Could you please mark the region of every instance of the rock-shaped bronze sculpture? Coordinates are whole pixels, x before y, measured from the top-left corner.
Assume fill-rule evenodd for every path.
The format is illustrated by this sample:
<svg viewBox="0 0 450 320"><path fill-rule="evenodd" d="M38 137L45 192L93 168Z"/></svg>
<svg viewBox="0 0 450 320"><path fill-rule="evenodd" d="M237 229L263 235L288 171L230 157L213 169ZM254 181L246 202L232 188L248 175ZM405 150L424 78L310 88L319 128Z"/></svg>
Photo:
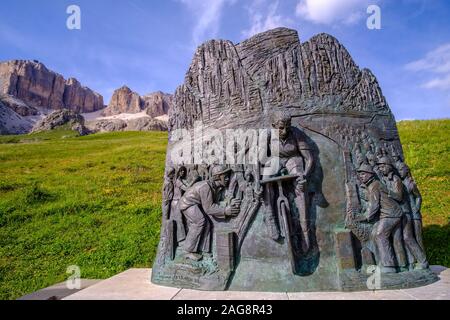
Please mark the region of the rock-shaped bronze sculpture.
<svg viewBox="0 0 450 320"><path fill-rule="evenodd" d="M330 35L321 34L304 43L300 43L296 30L279 28L255 36L237 45L227 41L211 40L198 48L183 85L177 89L169 124L170 128L165 177L161 239L151 281L157 284L205 290L302 291L387 289L420 286L436 281L436 276L429 270L421 237L420 193L404 160L395 120L375 78L369 70L360 70L342 45Z"/></svg>

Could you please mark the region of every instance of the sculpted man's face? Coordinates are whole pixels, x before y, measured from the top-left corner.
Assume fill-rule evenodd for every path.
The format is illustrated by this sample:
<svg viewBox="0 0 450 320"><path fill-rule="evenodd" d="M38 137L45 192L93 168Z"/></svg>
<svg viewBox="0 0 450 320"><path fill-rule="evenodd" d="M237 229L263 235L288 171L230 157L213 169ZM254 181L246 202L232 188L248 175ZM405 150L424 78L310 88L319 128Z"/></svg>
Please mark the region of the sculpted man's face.
<svg viewBox="0 0 450 320"><path fill-rule="evenodd" d="M221 174L218 180L216 180L216 184L220 187L228 188L229 184L230 186L231 173Z"/></svg>
<svg viewBox="0 0 450 320"><path fill-rule="evenodd" d="M406 178L409 172L408 168L405 166L403 166L399 168L399 173L401 178L404 179Z"/></svg>
<svg viewBox="0 0 450 320"><path fill-rule="evenodd" d="M279 129L279 137L281 140L285 140L288 137L291 125L290 121L278 121L273 125L274 129Z"/></svg>
<svg viewBox="0 0 450 320"><path fill-rule="evenodd" d="M390 165L386 164L380 164L379 167L380 172L384 175L388 175L391 171L392 170Z"/></svg>
<svg viewBox="0 0 450 320"><path fill-rule="evenodd" d="M357 156L357 160L359 161L363 161L364 159L363 155L360 153L358 153Z"/></svg>
<svg viewBox="0 0 450 320"><path fill-rule="evenodd" d="M218 180L220 186L223 187L228 187L230 182L230 174L228 173L226 174L224 174L220 176L220 180Z"/></svg>
<svg viewBox="0 0 450 320"><path fill-rule="evenodd" d="M230 182L231 175L230 174L226 174L224 177L224 186L227 187L229 186Z"/></svg>
<svg viewBox="0 0 450 320"><path fill-rule="evenodd" d="M365 184L366 183L373 177L373 174L372 173L364 172L358 172L358 177L361 182Z"/></svg>

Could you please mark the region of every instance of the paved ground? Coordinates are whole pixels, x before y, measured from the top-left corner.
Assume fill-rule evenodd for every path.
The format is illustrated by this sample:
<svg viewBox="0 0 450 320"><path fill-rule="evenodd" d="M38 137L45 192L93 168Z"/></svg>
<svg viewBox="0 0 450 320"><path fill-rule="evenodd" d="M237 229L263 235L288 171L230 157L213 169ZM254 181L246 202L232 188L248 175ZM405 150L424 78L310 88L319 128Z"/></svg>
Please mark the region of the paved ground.
<svg viewBox="0 0 450 320"><path fill-rule="evenodd" d="M442 267L435 266L431 269L440 276L440 281L431 285L415 289L344 293L338 292L298 293L270 293L248 292L209 292L163 287L154 285L149 281L151 273L151 269L132 269L106 280L99 282L65 298L65 300L114 300L118 299L133 300L450 300L450 269Z"/></svg>
<svg viewBox="0 0 450 320"><path fill-rule="evenodd" d="M60 283L50 287L43 289L31 294L22 297L17 300L61 300L66 297L80 291L85 289L104 280L87 280L83 279L81 282L81 288L76 290L72 290L67 288L66 282Z"/></svg>

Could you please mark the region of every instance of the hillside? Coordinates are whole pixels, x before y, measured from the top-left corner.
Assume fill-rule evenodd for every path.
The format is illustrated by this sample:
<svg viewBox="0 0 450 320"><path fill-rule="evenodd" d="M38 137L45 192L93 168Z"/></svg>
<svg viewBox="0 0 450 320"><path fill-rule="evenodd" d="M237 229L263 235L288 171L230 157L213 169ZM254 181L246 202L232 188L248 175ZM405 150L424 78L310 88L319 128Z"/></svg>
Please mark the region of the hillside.
<svg viewBox="0 0 450 320"><path fill-rule="evenodd" d="M80 265L83 278L106 278L132 267L151 267L159 239L161 190L164 167L167 132L128 132L101 134L81 137L71 131L57 130L49 132L24 136L0 136L0 299L12 299L67 279L66 268L71 265ZM401 122L399 128L406 155L424 198L423 212L425 228L425 240L431 263L450 267L450 228L449 224L450 188L450 120Z"/></svg>
<svg viewBox="0 0 450 320"><path fill-rule="evenodd" d="M140 267L149 266L155 253L159 237L161 176L163 176L167 133L151 132L112 133L81 137L69 131L52 131L34 135L14 137L0 137L0 299L14 299L24 294L66 279L66 268L70 265L80 265L83 278L106 278L133 266Z"/></svg>

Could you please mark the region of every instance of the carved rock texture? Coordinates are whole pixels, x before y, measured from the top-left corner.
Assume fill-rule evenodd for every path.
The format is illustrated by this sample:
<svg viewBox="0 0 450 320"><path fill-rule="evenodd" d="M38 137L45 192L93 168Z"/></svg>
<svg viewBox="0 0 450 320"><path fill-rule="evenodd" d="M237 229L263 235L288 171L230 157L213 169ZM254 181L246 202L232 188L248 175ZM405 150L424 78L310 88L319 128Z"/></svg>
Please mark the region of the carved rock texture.
<svg viewBox="0 0 450 320"><path fill-rule="evenodd" d="M0 63L0 94L13 96L21 100L31 107L37 107L57 110L65 108L78 112L91 112L99 110L104 107L102 96L88 88L81 85L76 79L72 78L65 80L61 75L49 70L41 63L36 61L18 60L14 60Z"/></svg>
<svg viewBox="0 0 450 320"><path fill-rule="evenodd" d="M159 91L154 93L143 96L141 96L126 86L123 86L115 91L107 108L101 113L105 116L111 116L123 113L139 113L145 110L148 115L153 118L168 114L169 110L173 103L173 96Z"/></svg>
<svg viewBox="0 0 450 320"><path fill-rule="evenodd" d="M210 40L198 48L186 76L185 83L176 90L174 107L170 115L169 129L190 128L197 119L208 125L220 120L225 124L237 119L241 121L247 120L260 110L264 115L271 109L286 106L294 109L294 113L349 112L376 112L390 114L390 110L376 79L368 69L360 70L344 47L332 36L325 34L315 36L305 43L300 43L297 31L284 28L278 28L255 36L237 45L227 41Z"/></svg>

